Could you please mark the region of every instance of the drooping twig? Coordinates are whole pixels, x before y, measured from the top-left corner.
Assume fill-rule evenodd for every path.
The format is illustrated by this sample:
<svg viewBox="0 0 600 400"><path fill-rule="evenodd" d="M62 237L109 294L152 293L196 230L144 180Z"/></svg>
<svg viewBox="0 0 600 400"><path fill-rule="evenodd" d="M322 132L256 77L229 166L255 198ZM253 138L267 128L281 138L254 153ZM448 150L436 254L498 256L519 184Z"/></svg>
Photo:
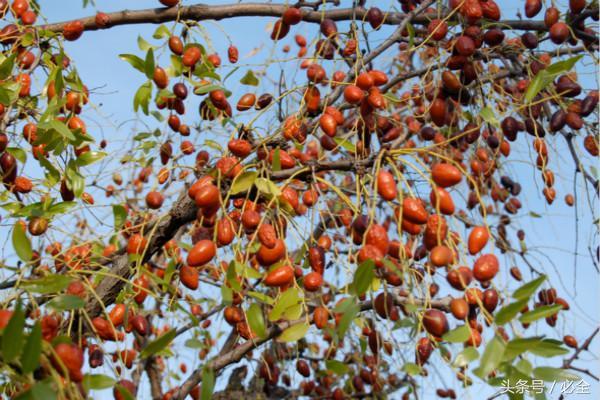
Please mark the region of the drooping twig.
<svg viewBox="0 0 600 400"><path fill-rule="evenodd" d="M583 166L574 146L573 142L574 134L570 133L561 132L567 143L569 150L574 162L576 167L576 171L581 172L585 179L589 182L598 194L600 190L600 186L599 183Z"/></svg>

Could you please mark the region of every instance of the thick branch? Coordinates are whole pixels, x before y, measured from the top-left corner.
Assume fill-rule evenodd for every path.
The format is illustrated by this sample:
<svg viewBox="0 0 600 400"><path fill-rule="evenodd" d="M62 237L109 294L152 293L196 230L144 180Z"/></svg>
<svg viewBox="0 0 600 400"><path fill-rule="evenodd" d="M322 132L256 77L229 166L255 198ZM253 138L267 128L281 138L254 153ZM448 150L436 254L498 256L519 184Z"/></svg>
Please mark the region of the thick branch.
<svg viewBox="0 0 600 400"><path fill-rule="evenodd" d="M125 10L108 14L110 23L103 27L98 26L95 21L95 16L86 17L79 19L84 25L86 31L98 30L120 25L143 24L149 23L156 24L178 20L218 20L237 17L253 16L272 17L280 17L289 6L283 4L261 3L248 3L244 4L236 3L235 4L211 5L199 4L181 7L145 9L139 10ZM351 8L332 9L325 11L316 11L303 9L303 22L319 23L326 18L336 21L359 20L365 20L368 9L361 7ZM548 30L543 21L513 20L487 22L503 29L532 30L543 31ZM383 23L389 25L397 25L406 18L406 14L397 12L389 12ZM62 32L66 24L72 21L64 21L43 26L43 28L53 32ZM418 25L427 25L432 18L438 18L437 14L433 15L424 15L414 18L412 22Z"/></svg>
<svg viewBox="0 0 600 400"><path fill-rule="evenodd" d="M146 230L148 243L142 262L148 262L153 255L159 251L166 242L172 238L180 227L196 219L197 207L184 190L165 218L158 221L157 225ZM133 271L128 254L122 254L113 258L110 276L106 276L100 283L96 289L102 304L94 297L86 307L86 312L93 317L99 315L102 310L102 305L107 306L113 303L115 299L126 283L125 279L129 278ZM348 171L358 168L367 168L372 165L375 159L371 157L363 160L350 160L316 163L291 169L279 171L272 174L272 180L281 180L289 178L296 174L295 178L300 179L307 178L315 172L335 170Z"/></svg>
<svg viewBox="0 0 600 400"><path fill-rule="evenodd" d="M227 353L221 354L208 363L205 367L217 372L225 367L241 360L248 352L277 337L286 329L294 325L307 322L306 318L293 321L285 321L272 325L267 331L265 337L247 341ZM437 308L449 312L451 297L445 297L441 299L431 300L412 298L402 296L395 292L391 292L395 304L399 306L404 305L416 305L422 307ZM197 385L201 382L203 368L198 368L193 372L173 396L173 400L182 399ZM365 311L373 309L373 301L366 301L359 304L361 311ZM312 323L312 318L309 317L309 322Z"/></svg>
<svg viewBox="0 0 600 400"><path fill-rule="evenodd" d="M368 158L356 160L352 159L345 159L333 161L313 162L309 161L306 165L297 167L290 169L274 172L271 176L271 180L284 180L293 177L296 179L302 179L314 173L326 171L355 171L359 169L365 169L371 167L375 161L376 157L372 156Z"/></svg>
<svg viewBox="0 0 600 400"><path fill-rule="evenodd" d="M152 399L155 400L159 400L163 397L161 384L162 380L161 373L157 364L154 356L152 356L145 361L145 370L148 376L150 383Z"/></svg>
<svg viewBox="0 0 600 400"><path fill-rule="evenodd" d="M158 221L156 226L151 229L152 234L147 236L148 245L142 261L148 261L156 252L160 250L165 243L172 238L180 227L192 221L196 218L196 207L194 203L187 195L187 191L183 191L173 207L165 218ZM132 268L128 254L122 254L113 259L110 277L106 276L100 283L96 289L98 296L102 301L102 304L94 296L86 306L86 312L93 317L99 314L102 310L102 305L107 306L113 303L118 294L126 283L122 278L127 278L131 276Z"/></svg>

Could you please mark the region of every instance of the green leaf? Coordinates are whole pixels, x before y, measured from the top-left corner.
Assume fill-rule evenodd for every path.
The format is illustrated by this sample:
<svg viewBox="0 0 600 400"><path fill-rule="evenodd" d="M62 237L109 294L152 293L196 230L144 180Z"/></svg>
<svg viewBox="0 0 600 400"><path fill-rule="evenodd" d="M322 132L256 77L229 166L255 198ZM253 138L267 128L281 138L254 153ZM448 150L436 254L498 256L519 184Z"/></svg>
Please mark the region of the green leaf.
<svg viewBox="0 0 600 400"><path fill-rule="evenodd" d="M87 391L92 390L101 390L106 389L112 387L116 384L116 381L112 378L108 376L100 374L85 374L83 380L83 386Z"/></svg>
<svg viewBox="0 0 600 400"><path fill-rule="evenodd" d="M441 337L443 340L452 343L460 343L464 342L468 340L471 334L471 328L467 325L463 325L449 331Z"/></svg>
<svg viewBox="0 0 600 400"><path fill-rule="evenodd" d="M560 74L570 71L574 66L584 55L579 55L553 64L538 73L530 83L524 97L526 103L531 103L538 93L552 83L553 80Z"/></svg>
<svg viewBox="0 0 600 400"><path fill-rule="evenodd" d="M259 191L270 196L278 196L281 194L281 190L277 187L275 183L268 179L264 178L257 178L254 182L255 185Z"/></svg>
<svg viewBox="0 0 600 400"><path fill-rule="evenodd" d="M154 54L152 47L148 48L145 60L145 73L148 78L149 79L153 79L155 67Z"/></svg>
<svg viewBox="0 0 600 400"><path fill-rule="evenodd" d="M485 107L480 111L480 115L484 120L484 121L492 125L497 126L499 125L499 122L493 110L489 107Z"/></svg>
<svg viewBox="0 0 600 400"><path fill-rule="evenodd" d="M275 302L272 298L265 294L259 292L253 291L248 291L247 294L255 299L266 304L271 305Z"/></svg>
<svg viewBox="0 0 600 400"><path fill-rule="evenodd" d="M11 98L12 97L10 92L7 88L3 87L0 87L0 104L6 106L10 105L12 101Z"/></svg>
<svg viewBox="0 0 600 400"><path fill-rule="evenodd" d="M143 132L136 134L133 138L133 140L138 141L143 141L143 140L151 137L152 135L152 133L148 132Z"/></svg>
<svg viewBox="0 0 600 400"><path fill-rule="evenodd" d="M165 118L160 112L156 111L151 111L150 114L151 115L159 122L163 122L165 119Z"/></svg>
<svg viewBox="0 0 600 400"><path fill-rule="evenodd" d="M145 346L140 353L140 358L146 358L152 355L157 353L162 350L170 344L174 339L176 335L176 329L172 329L167 332Z"/></svg>
<svg viewBox="0 0 600 400"><path fill-rule="evenodd" d="M58 170L49 162L47 158L43 157L39 157L38 160L39 163L47 172L45 176L49 183L53 184L57 183L60 179L60 174Z"/></svg>
<svg viewBox="0 0 600 400"><path fill-rule="evenodd" d="M86 166L94 163L106 157L107 153L103 152L91 151L89 151L82 154L77 158L76 163L80 166Z"/></svg>
<svg viewBox="0 0 600 400"><path fill-rule="evenodd" d="M52 274L40 279L27 281L23 281L21 284L27 291L42 294L58 293L65 289L69 285L73 278L65 275Z"/></svg>
<svg viewBox="0 0 600 400"><path fill-rule="evenodd" d="M342 314L348 312L356 303L356 299L352 297L348 297L343 299L338 302L334 308L333 313L336 314Z"/></svg>
<svg viewBox="0 0 600 400"><path fill-rule="evenodd" d="M237 176L233 182L231 186L230 193L233 195L245 192L249 190L258 176L258 172L254 171L247 171Z"/></svg>
<svg viewBox="0 0 600 400"><path fill-rule="evenodd" d="M201 396L201 400L211 400L214 389L215 383L215 377L214 372L211 368L205 367L203 370L202 375Z"/></svg>
<svg viewBox="0 0 600 400"><path fill-rule="evenodd" d="M504 360L509 361L526 352L530 352L533 354L544 357L552 357L567 354L569 351L562 346L562 342L554 339L546 339L540 336L539 337L521 338L514 339L508 342L504 356Z"/></svg>
<svg viewBox="0 0 600 400"><path fill-rule="evenodd" d="M325 362L326 368L327 370L331 370L332 371L338 375L345 375L349 370L349 368L347 364L337 360L326 360Z"/></svg>
<svg viewBox="0 0 600 400"><path fill-rule="evenodd" d="M170 58L171 62L171 67L168 68L173 71L173 76L180 76L182 73L183 68L182 59L180 56L173 55L172 54Z"/></svg>
<svg viewBox="0 0 600 400"><path fill-rule="evenodd" d="M539 307L527 312L520 316L519 321L523 323L530 323L539 319L543 318L548 317L555 314L562 309L562 305L558 304L554 304L552 305L547 305Z"/></svg>
<svg viewBox="0 0 600 400"><path fill-rule="evenodd" d="M31 260L32 256L32 250L31 243L25 231L25 228L18 220L13 227L12 240L12 244L14 249L18 256L21 260L26 262Z"/></svg>
<svg viewBox="0 0 600 400"><path fill-rule="evenodd" d="M299 290L296 288L290 288L281 294L279 298L276 302L268 317L269 321L275 321L281 318L282 314L289 308L294 306L298 304L302 301Z"/></svg>
<svg viewBox="0 0 600 400"><path fill-rule="evenodd" d="M495 317L495 321L497 325L502 325L510 321L527 305L528 300L527 298L519 300L506 306L502 308L496 313Z"/></svg>
<svg viewBox="0 0 600 400"><path fill-rule="evenodd" d="M19 44L25 48L29 47L30 46L34 43L34 37L32 31L26 31L26 33L19 38Z"/></svg>
<svg viewBox="0 0 600 400"><path fill-rule="evenodd" d="M6 364L12 362L21 352L23 345L23 333L25 322L25 314L21 307L21 303L19 301L2 335L2 344L1 342L3 359Z"/></svg>
<svg viewBox="0 0 600 400"><path fill-rule="evenodd" d="M533 295L546 279L546 275L541 275L541 276L523 285L513 292L512 298L513 297L518 300L529 299Z"/></svg>
<svg viewBox="0 0 600 400"><path fill-rule="evenodd" d="M249 325L252 331L257 334L261 338L265 338L267 333L263 313L261 307L257 304L253 302L248 309L246 316Z"/></svg>
<svg viewBox="0 0 600 400"><path fill-rule="evenodd" d="M119 384L118 383L115 387L119 393L120 393L124 400L135 400L133 396L129 391L128 389L123 386Z"/></svg>
<svg viewBox="0 0 600 400"><path fill-rule="evenodd" d="M553 339L544 339L539 342L529 347L528 351L538 356L549 358L569 353L568 349L562 346L563 342Z"/></svg>
<svg viewBox="0 0 600 400"><path fill-rule="evenodd" d="M69 201L65 202L62 202L54 204L48 208L47 213L51 215L62 214L66 213L68 211L77 205L77 203L73 201Z"/></svg>
<svg viewBox="0 0 600 400"><path fill-rule="evenodd" d="M478 368L473 371L475 375L485 380L491 372L495 370L502 360L502 359L506 345L503 339L496 334L493 339L488 343L483 354Z"/></svg>
<svg viewBox="0 0 600 400"><path fill-rule="evenodd" d="M114 224L115 230L119 230L122 227L126 220L127 216L127 211L124 206L120 205L113 205Z"/></svg>
<svg viewBox="0 0 600 400"><path fill-rule="evenodd" d="M64 55L62 54L57 58L58 64L53 70L53 74L50 78L49 76L48 85L51 80L54 80L54 84L56 93L60 93L63 91L65 84L63 76L63 72L62 63L64 59Z"/></svg>
<svg viewBox="0 0 600 400"><path fill-rule="evenodd" d="M402 368L403 371L412 376L418 375L421 373L422 369L420 366L414 363L405 363Z"/></svg>
<svg viewBox="0 0 600 400"><path fill-rule="evenodd" d="M194 90L194 94L198 95L202 95L216 90L220 90L224 89L220 86L212 84L205 84L201 85L195 86Z"/></svg>
<svg viewBox="0 0 600 400"><path fill-rule="evenodd" d="M408 47L411 48L413 48L415 35L415 31L414 26L410 23L409 22L406 26L407 32L408 30L409 38Z"/></svg>
<svg viewBox="0 0 600 400"><path fill-rule="evenodd" d="M21 208L17 207L15 208L11 205L6 205L6 209L14 209L13 216L18 217L23 217L40 216L44 213L42 204L38 202L39 203L33 203Z"/></svg>
<svg viewBox="0 0 600 400"><path fill-rule="evenodd" d="M552 82L552 80L544 70L542 70L537 74L531 82L530 82L524 97L525 103L531 103L532 101L542 89Z"/></svg>
<svg viewBox="0 0 600 400"><path fill-rule="evenodd" d="M70 140L76 140L74 135L65 123L56 119L55 119L43 124L41 129L50 129L55 131L60 134L64 138Z"/></svg>
<svg viewBox="0 0 600 400"><path fill-rule="evenodd" d="M72 190L76 197L80 197L85 189L85 179L83 175L79 172L75 163L70 163L66 171L67 181L68 187Z"/></svg>
<svg viewBox="0 0 600 400"><path fill-rule="evenodd" d="M155 31L153 35L153 38L158 39L166 38L171 36L171 33L168 28L164 25L160 25Z"/></svg>
<svg viewBox="0 0 600 400"><path fill-rule="evenodd" d="M14 156L15 158L23 164L25 163L27 159L27 155L26 153L23 149L14 147L8 147L4 150Z"/></svg>
<svg viewBox="0 0 600 400"><path fill-rule="evenodd" d="M218 152L222 152L224 151L221 145L217 142L213 140L207 139L204 141L204 145L210 148L217 150Z"/></svg>
<svg viewBox="0 0 600 400"><path fill-rule="evenodd" d="M345 303L349 303L347 309L344 313L337 328L337 332L339 339L343 338L348 329L349 329L350 325L360 310L360 306L357 303L355 298L352 298L345 301Z"/></svg>
<svg viewBox="0 0 600 400"><path fill-rule="evenodd" d="M62 311L79 309L85 307L85 301L81 298L74 295L65 294L56 297L48 303L48 307L49 306L58 311Z"/></svg>
<svg viewBox="0 0 600 400"><path fill-rule="evenodd" d="M14 62L17 55L15 51L12 55L4 59L0 65L0 80L5 80L12 75L12 71L14 66Z"/></svg>
<svg viewBox="0 0 600 400"><path fill-rule="evenodd" d="M333 139L337 145L342 147L348 151L351 152L356 152L356 146L345 138L338 137L334 137Z"/></svg>
<svg viewBox="0 0 600 400"><path fill-rule="evenodd" d="M167 89L160 89L157 94L155 98L175 99L176 97L173 92ZM155 129L154 134L154 136L159 137L163 134L159 131L159 135L157 135L157 131Z"/></svg>
<svg viewBox="0 0 600 400"><path fill-rule="evenodd" d="M369 259L360 264L356 270L354 276L352 284L353 291L356 295L360 296L366 293L370 286L372 282L375 275L374 270L375 264L373 260Z"/></svg>
<svg viewBox="0 0 600 400"><path fill-rule="evenodd" d="M47 380L47 381L38 382L33 385L30 389L18 395L14 400L57 400L57 393L54 389L51 381Z"/></svg>
<svg viewBox="0 0 600 400"><path fill-rule="evenodd" d="M137 42L139 47L141 51L147 51L154 48L154 46L152 45L143 38L142 36L138 35Z"/></svg>
<svg viewBox="0 0 600 400"><path fill-rule="evenodd" d="M578 375L573 374L564 369L559 368L547 367L538 367L533 369L533 376L538 379L541 379L547 382L578 381L581 379Z"/></svg>
<svg viewBox="0 0 600 400"><path fill-rule="evenodd" d="M221 285L221 297L223 304L231 304L231 303L233 299L233 292L231 288L226 285Z"/></svg>
<svg viewBox="0 0 600 400"><path fill-rule="evenodd" d="M527 360L523 358L521 358L514 366L514 368L528 377L531 376L532 371L533 367L531 363Z"/></svg>
<svg viewBox="0 0 600 400"><path fill-rule="evenodd" d="M245 265L239 264L241 267L241 271L240 269L239 274L245 277L252 279L259 279L263 276L260 272L253 268L248 265Z"/></svg>
<svg viewBox="0 0 600 400"><path fill-rule="evenodd" d="M476 348L472 347L466 347L462 352L458 354L453 362L453 366L458 368L467 366L471 362L475 360L480 356Z"/></svg>
<svg viewBox="0 0 600 400"><path fill-rule="evenodd" d="M12 203L7 203L0 205L0 207L14 215L16 214L20 215L21 213L20 209L21 210L23 209L21 203L17 202L10 202Z"/></svg>
<svg viewBox="0 0 600 400"><path fill-rule="evenodd" d="M137 91L134 97L134 111L137 112L140 106L145 115L149 115L149 104L152 92L152 85L150 81L143 83Z"/></svg>
<svg viewBox="0 0 600 400"><path fill-rule="evenodd" d="M583 55L578 55L565 60L560 61L553 64L549 66L544 70L551 75L556 76L569 71L573 68L578 61L583 58Z"/></svg>
<svg viewBox="0 0 600 400"><path fill-rule="evenodd" d="M205 347L205 344L201 341L198 339L192 338L190 339L189 339L184 343L185 347L191 348L194 349L201 349Z"/></svg>
<svg viewBox="0 0 600 400"><path fill-rule="evenodd" d="M118 57L127 62L131 65L137 70L143 73L145 73L145 63L140 57L130 54L120 54Z"/></svg>
<svg viewBox="0 0 600 400"><path fill-rule="evenodd" d="M283 342L295 342L303 338L309 330L310 326L308 323L304 322L304 323L294 325L284 330L278 338L277 340Z"/></svg>
<svg viewBox="0 0 600 400"><path fill-rule="evenodd" d="M281 170L281 164L280 153L280 149L278 148L276 148L273 153L272 168L273 172L276 172Z"/></svg>
<svg viewBox="0 0 600 400"><path fill-rule="evenodd" d="M27 339L21 358L21 369L24 374L27 374L34 371L38 367L39 363L39 359L41 354L42 344L42 335L40 321L36 321Z"/></svg>
<svg viewBox="0 0 600 400"><path fill-rule="evenodd" d="M248 70L244 76L240 79L240 83L245 84L243 85L257 86L259 85L259 81L257 77L255 75L252 70Z"/></svg>
<svg viewBox="0 0 600 400"><path fill-rule="evenodd" d="M237 278L236 264L237 262L236 261L232 261L229 265L226 275L227 282L228 282L231 289L237 292L241 291L242 289L241 285Z"/></svg>
<svg viewBox="0 0 600 400"><path fill-rule="evenodd" d="M16 82L11 82L9 83L5 83L0 86L0 103L1 103L7 106L16 101L19 97L19 93L20 83Z"/></svg>
<svg viewBox="0 0 600 400"><path fill-rule="evenodd" d="M297 304L293 306L288 308L283 312L282 317L282 318L290 321L299 319L300 318L302 314L303 308L302 304Z"/></svg>

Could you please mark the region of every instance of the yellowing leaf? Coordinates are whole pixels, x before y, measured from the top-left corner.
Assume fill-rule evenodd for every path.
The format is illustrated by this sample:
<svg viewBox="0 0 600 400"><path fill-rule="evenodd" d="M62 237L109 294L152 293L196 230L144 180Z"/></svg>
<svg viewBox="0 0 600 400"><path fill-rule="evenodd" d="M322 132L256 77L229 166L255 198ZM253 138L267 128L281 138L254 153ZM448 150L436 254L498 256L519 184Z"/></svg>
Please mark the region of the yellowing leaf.
<svg viewBox="0 0 600 400"><path fill-rule="evenodd" d="M310 326L308 323L303 323L301 324L297 324L290 327L284 330L280 336L278 337L278 341L285 342L294 342L299 340L305 336Z"/></svg>

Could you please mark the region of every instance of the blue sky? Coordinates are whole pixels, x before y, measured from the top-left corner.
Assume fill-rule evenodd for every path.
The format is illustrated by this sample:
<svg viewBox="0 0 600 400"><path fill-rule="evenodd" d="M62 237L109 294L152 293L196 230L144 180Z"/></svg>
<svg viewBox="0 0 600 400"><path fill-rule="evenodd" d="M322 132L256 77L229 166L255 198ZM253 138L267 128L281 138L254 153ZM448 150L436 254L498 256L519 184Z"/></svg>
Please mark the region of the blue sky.
<svg viewBox="0 0 600 400"><path fill-rule="evenodd" d="M530 166L536 161L532 150L521 141L512 144L514 154L505 166L512 177L518 177L525 190L520 199L524 204L523 209L545 216L541 218L516 217L527 233L527 245L532 253L531 261L547 273L560 295L570 301L572 312L561 316L555 329L542 328L539 332L561 339L564 334L572 334L582 342L599 323L600 290L598 276L590 260L588 245L595 249L599 242L591 221L598 216L592 215L586 200L578 209L579 224L574 217L575 209L567 207L562 200L565 194L573 192L573 164L560 137L556 138L553 155L552 168L557 176L557 199L552 206L547 206L541 195L542 183L538 172ZM118 58L118 54L129 53L143 56L137 45L138 34L149 41L156 26L150 25L119 26L105 31L86 32L80 40L65 45L83 80L92 91L91 102L96 111L83 113L89 130L97 139L106 138L109 142L109 149L118 154L123 154L123 139L144 128L144 122L133 118L132 109L133 94L144 81L140 73ZM234 21L206 22L200 24L225 62L228 42L223 31L233 40L240 52L240 63L260 67L268 58L284 58L280 45L276 53L272 53L273 47L266 24L274 22L274 18L239 18ZM94 14L95 7L81 8L81 0L38 0L49 23ZM120 10L125 2L131 10L157 6L158 0L139 0L126 2L115 0L97 0L99 10L107 12ZM290 56L298 49L293 42L293 34L299 32L311 39L317 34L315 27L304 24L296 26L282 43L291 45ZM585 65L578 70L586 88L597 88L594 67L587 58ZM514 17L520 1L500 1L504 16ZM598 360L586 352L578 366L598 371ZM191 125L196 122L197 112L194 108L183 120ZM292 62L281 62L287 74L293 75L296 64ZM375 44L391 31L389 27L372 36ZM385 11L398 3L390 1L378 1L377 5ZM581 199L585 196L580 175L577 181L577 194ZM528 280L530 276L525 265L519 260L515 260ZM232 76L230 89L235 92L241 87ZM600 346L597 339L592 349L594 354L600 354ZM477 391L470 391L470 398L481 398ZM451 376L441 376L446 383L451 382ZM192 135L191 139L199 145L203 142ZM270 74L277 68L267 70L268 77L278 76ZM204 0L203 3L218 4L222 2ZM504 273L500 282L506 282L508 276ZM594 384L593 390L598 394L599 386ZM271 86L263 83L264 90ZM576 249L576 237L580 244ZM235 76L246 69L241 68ZM509 236L516 233L509 230ZM194 3L187 0L183 4ZM368 0L367 5L375 4Z"/></svg>

